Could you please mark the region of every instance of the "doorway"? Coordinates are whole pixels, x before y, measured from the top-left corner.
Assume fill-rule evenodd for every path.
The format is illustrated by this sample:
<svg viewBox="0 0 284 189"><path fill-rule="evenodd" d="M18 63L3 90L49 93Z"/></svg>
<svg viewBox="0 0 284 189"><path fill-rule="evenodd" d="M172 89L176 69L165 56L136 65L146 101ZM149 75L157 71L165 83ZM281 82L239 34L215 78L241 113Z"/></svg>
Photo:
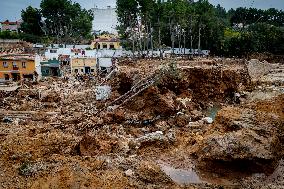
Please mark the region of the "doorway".
<svg viewBox="0 0 284 189"><path fill-rule="evenodd" d="M20 79L20 73L12 73L12 77L13 81L19 81Z"/></svg>
<svg viewBox="0 0 284 189"><path fill-rule="evenodd" d="M90 67L85 67L85 74L89 74L91 70Z"/></svg>

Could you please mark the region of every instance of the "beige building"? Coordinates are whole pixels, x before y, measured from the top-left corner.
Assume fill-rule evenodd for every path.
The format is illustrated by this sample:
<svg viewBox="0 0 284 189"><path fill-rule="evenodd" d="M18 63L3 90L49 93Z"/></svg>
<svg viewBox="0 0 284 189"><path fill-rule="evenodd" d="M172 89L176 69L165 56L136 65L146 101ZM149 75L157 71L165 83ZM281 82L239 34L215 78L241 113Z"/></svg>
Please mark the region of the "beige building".
<svg viewBox="0 0 284 189"><path fill-rule="evenodd" d="M92 41L91 45L91 49L121 49L120 42L119 38L117 36L109 34L99 35L94 41Z"/></svg>
<svg viewBox="0 0 284 189"><path fill-rule="evenodd" d="M70 62L71 66L71 71L73 75L82 74L88 74L95 75L96 73L96 58L94 57L79 57L75 58L71 58Z"/></svg>

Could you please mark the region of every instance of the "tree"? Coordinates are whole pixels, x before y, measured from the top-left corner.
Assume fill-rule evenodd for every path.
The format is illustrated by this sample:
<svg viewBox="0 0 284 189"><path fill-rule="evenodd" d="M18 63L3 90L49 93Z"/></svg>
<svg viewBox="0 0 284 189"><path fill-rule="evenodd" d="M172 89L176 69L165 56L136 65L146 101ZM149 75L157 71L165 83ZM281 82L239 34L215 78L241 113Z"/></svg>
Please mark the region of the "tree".
<svg viewBox="0 0 284 189"><path fill-rule="evenodd" d="M3 39L19 39L20 37L17 32L7 31L0 31L0 38Z"/></svg>
<svg viewBox="0 0 284 189"><path fill-rule="evenodd" d="M42 0L41 4L40 4L42 16L45 18L44 22L47 35L56 38L57 42L61 43L62 42L76 42L81 40L85 38L89 38L91 33L92 23L93 17L92 12L81 8L80 4L76 3L73 3L69 0Z"/></svg>
<svg viewBox="0 0 284 189"><path fill-rule="evenodd" d="M43 36L44 32L43 31L43 26L40 10L30 6L25 9L27 10L22 10L22 11L21 15L23 22L21 25L20 31L24 33L21 33L21 38L22 38L27 41L32 42L39 42L41 41L40 36Z"/></svg>
<svg viewBox="0 0 284 189"><path fill-rule="evenodd" d="M269 52L279 54L283 53L283 41L284 11L272 8L267 10L263 10L254 8L242 8L232 9L227 12L224 8L219 5L215 7L206 0L169 0L165 1L159 0L117 0L117 13L120 24L118 28L123 40L123 45L128 48L132 46L132 50L141 50L141 40L143 43L143 49L154 48L161 48L161 46L171 46L173 49L179 47L207 49L214 55L237 56L241 57L256 52Z"/></svg>
<svg viewBox="0 0 284 189"><path fill-rule="evenodd" d="M138 12L138 4L136 0L117 0L116 2L117 6L117 10L116 11L120 24L117 28L122 40L122 45L127 48L131 47L131 48L134 54L136 40L135 37L135 28L137 28L137 24L138 24L137 20Z"/></svg>

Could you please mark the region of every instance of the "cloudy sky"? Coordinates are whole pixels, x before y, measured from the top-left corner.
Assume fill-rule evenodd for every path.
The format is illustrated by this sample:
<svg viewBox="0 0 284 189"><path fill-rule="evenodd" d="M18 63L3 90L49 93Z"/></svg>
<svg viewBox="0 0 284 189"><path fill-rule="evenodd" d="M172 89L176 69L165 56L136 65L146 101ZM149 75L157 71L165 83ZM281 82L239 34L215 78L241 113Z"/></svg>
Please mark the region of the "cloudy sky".
<svg viewBox="0 0 284 189"><path fill-rule="evenodd" d="M0 0L0 21L8 19L11 20L15 20L20 18L21 10L26 8L26 7L30 5L34 7L39 7L40 1L41 0ZM242 6L243 7L253 7L265 9L270 8L275 8L284 10L284 4L283 0L209 0L211 3L215 5L220 4L227 9L234 8ZM115 0L72 0L80 3L82 7L89 9L97 5L98 7L115 6Z"/></svg>

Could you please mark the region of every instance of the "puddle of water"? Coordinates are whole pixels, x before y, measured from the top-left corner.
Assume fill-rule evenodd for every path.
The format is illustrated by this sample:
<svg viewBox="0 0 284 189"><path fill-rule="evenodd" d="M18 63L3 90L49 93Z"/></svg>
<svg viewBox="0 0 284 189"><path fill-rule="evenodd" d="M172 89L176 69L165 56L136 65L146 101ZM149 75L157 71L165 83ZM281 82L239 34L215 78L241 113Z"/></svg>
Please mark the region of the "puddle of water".
<svg viewBox="0 0 284 189"><path fill-rule="evenodd" d="M214 107L209 107L206 111L206 116L212 118L214 121L218 112L221 108L220 106L212 106Z"/></svg>
<svg viewBox="0 0 284 189"><path fill-rule="evenodd" d="M170 166L163 164L161 165L160 165L162 170L175 182L178 184L196 184L203 183L200 179L198 175L192 170L176 169Z"/></svg>

